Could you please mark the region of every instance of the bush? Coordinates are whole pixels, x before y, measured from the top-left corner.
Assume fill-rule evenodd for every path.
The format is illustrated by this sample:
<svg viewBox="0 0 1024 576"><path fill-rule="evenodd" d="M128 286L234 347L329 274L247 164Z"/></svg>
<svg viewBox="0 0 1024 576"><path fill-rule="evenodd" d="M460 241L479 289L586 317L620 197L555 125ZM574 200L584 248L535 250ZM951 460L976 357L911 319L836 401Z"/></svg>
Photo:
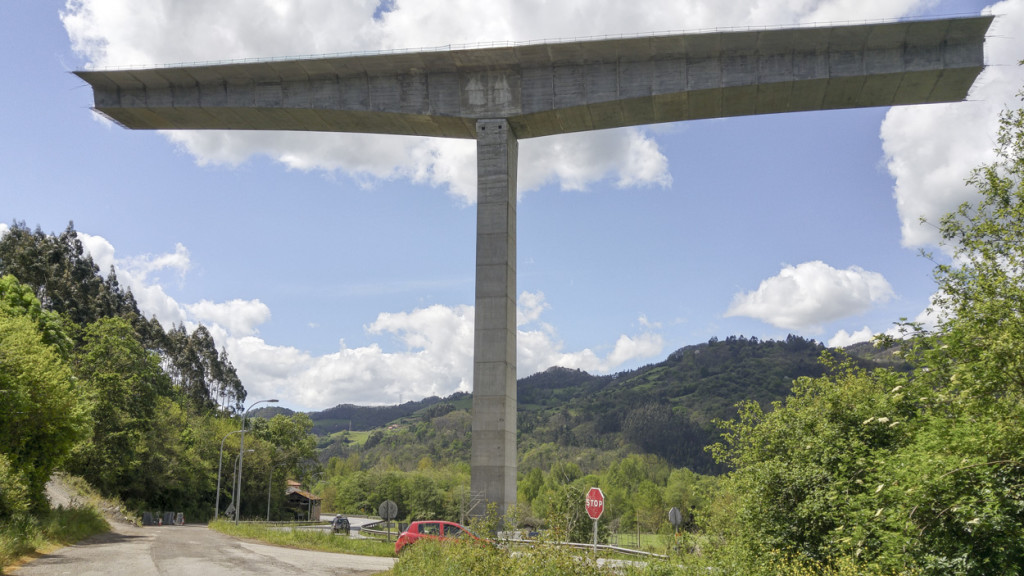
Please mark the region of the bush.
<svg viewBox="0 0 1024 576"><path fill-rule="evenodd" d="M9 460L4 454L0 453L0 522L4 522L13 517L25 514L29 508L28 493L25 487L25 482L21 475L12 467Z"/></svg>

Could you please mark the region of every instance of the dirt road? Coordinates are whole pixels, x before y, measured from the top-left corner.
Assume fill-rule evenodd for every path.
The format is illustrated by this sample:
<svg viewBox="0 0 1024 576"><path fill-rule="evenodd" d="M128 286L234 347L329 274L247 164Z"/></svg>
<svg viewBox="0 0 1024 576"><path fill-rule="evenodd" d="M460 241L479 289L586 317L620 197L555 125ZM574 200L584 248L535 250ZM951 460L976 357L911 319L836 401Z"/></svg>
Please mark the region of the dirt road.
<svg viewBox="0 0 1024 576"><path fill-rule="evenodd" d="M13 576L218 576L299 575L304 576L333 575L367 576L393 567L394 559L357 556L289 549L241 541L199 525L187 526L142 527L116 526L113 532L96 536L37 559L11 572Z"/></svg>

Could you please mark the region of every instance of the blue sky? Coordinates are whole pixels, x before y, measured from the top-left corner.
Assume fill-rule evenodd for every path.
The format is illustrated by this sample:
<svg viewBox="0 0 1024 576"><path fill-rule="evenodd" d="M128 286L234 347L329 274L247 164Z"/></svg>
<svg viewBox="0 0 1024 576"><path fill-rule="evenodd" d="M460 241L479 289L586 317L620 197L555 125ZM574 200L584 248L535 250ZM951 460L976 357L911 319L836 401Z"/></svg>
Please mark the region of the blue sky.
<svg viewBox="0 0 1024 576"><path fill-rule="evenodd" d="M72 220L97 262L131 286L144 312L166 323L206 324L227 350L253 400L275 396L292 409L319 410L340 403L390 403L471 389L475 219L473 142L398 137L275 133L165 133L126 131L93 115L91 90L69 71L92 67L142 65L584 36L980 13L988 3L940 1L685 2L585 0L500 2L420 0L381 11L376 1L137 0L7 1L0 6L0 233L15 219L57 234ZM988 65L966 104L794 114L690 122L520 141L518 218L519 376L557 364L606 374L658 361L682 346L734 335L781 338L791 333L838 345L866 339L901 317L918 318L929 305L932 263L916 252L936 249L934 231L919 224L972 197L962 183L971 168L991 157L997 115L1024 83L1018 60L1024 57L1024 0L1000 2L985 51Z"/></svg>

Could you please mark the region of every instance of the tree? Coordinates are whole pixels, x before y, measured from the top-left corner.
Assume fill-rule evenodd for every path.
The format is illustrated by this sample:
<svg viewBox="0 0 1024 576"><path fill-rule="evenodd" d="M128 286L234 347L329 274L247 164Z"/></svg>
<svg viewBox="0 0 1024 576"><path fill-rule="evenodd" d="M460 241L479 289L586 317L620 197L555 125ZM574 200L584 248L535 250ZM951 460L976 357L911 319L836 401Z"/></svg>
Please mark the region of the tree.
<svg viewBox="0 0 1024 576"><path fill-rule="evenodd" d="M725 424L724 441L713 448L717 458L734 466L731 483L737 494L735 537L740 551L754 568L773 555L801 556L822 565L837 561L856 564L858 573L1017 574L1024 558L1024 362L1024 109L1005 112L1001 118L996 161L974 171L967 183L980 194L977 203L963 205L940 221L939 229L953 262L936 266L938 327L931 333L906 322L902 327L913 336L902 345L913 370L908 374L879 369L867 373L845 360L834 362L831 376L797 381L791 396L766 413L753 403L742 405L739 419Z"/></svg>
<svg viewBox="0 0 1024 576"><path fill-rule="evenodd" d="M8 476L16 475L25 482L31 509L36 512L47 510L45 484L75 443L85 436L89 426L88 407L68 367L54 348L45 343L36 323L29 317L0 304L0 452L7 460Z"/></svg>
<svg viewBox="0 0 1024 576"><path fill-rule="evenodd" d="M1024 389L1024 123L1024 108L1005 111L1001 116L995 162L975 169L967 183L980 195L976 203L966 203L940 221L939 229L944 243L953 253L952 263L936 266L935 275L939 290L935 305L942 319L936 331L914 341L909 350L917 365L916 378L937 393L931 397L930 415L910 445L898 455L900 464L889 462L893 480L915 489L905 497L890 496L885 502L897 510L907 510L906 522L895 527L920 552L918 562L932 573L1014 574L1024 562Z"/></svg>
<svg viewBox="0 0 1024 576"><path fill-rule="evenodd" d="M169 393L169 380L160 368L158 357L144 349L128 321L120 318L104 318L86 327L83 344L77 352L74 364L76 376L88 387L93 397L93 431L91 438L77 446L69 463L69 470L83 476L99 489L108 494L116 493L130 501L144 501L147 495L144 477L147 473L147 437L152 431L157 395Z"/></svg>
<svg viewBox="0 0 1024 576"><path fill-rule="evenodd" d="M35 321L45 343L55 347L63 358L68 358L74 345L74 341L69 334L73 332L73 326L60 314L52 311L44 310L29 286L20 283L13 274L0 276L0 306L5 306L13 313L27 316Z"/></svg>
<svg viewBox="0 0 1024 576"><path fill-rule="evenodd" d="M14 222L0 241L0 273L13 274L26 284L32 286L43 308L61 313L75 324L85 325L101 317L117 314L121 308L120 292L115 279L112 286L99 275L99 269L86 251L71 222L60 236L46 235L38 228L31 233L24 223Z"/></svg>

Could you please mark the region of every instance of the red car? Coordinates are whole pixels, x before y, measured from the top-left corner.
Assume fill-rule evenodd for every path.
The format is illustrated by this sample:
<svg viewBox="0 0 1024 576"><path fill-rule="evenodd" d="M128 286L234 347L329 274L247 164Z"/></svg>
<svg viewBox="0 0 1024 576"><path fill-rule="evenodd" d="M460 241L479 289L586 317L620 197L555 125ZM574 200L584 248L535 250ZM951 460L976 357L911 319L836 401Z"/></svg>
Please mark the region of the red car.
<svg viewBox="0 0 1024 576"><path fill-rule="evenodd" d="M476 540L481 539L466 528L457 523L445 521L431 520L433 521L416 521L411 523L406 530L401 533L395 544L395 550L396 556L405 546L424 538L438 540L455 539L468 536Z"/></svg>

